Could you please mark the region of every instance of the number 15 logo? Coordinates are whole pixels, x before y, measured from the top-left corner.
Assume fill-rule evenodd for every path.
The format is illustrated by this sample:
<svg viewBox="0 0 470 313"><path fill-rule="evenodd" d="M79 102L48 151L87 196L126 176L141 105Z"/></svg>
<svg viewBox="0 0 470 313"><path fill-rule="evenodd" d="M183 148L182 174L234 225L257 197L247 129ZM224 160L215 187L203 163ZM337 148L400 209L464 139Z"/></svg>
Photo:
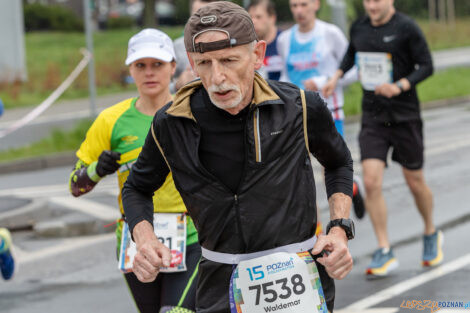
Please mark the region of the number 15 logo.
<svg viewBox="0 0 470 313"><path fill-rule="evenodd" d="M253 267L250 269L251 268L246 268L247 272L248 271L250 278L251 281L255 280L259 280L264 278L265 276L263 271L261 268L263 267L260 265L258 266ZM260 269L262 270L257 270Z"/></svg>

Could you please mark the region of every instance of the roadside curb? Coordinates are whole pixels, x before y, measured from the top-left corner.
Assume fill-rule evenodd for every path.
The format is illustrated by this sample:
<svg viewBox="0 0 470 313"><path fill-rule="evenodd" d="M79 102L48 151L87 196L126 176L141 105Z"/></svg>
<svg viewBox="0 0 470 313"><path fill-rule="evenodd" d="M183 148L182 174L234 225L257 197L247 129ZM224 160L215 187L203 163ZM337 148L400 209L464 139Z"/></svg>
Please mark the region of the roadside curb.
<svg viewBox="0 0 470 313"><path fill-rule="evenodd" d="M425 110L438 108L455 105L463 104L467 102L470 102L470 95L454 98L431 101L423 103L420 104L421 110ZM360 122L361 118L361 114L358 114L354 115L345 117L345 123L347 124L351 123Z"/></svg>
<svg viewBox="0 0 470 313"><path fill-rule="evenodd" d="M75 151L72 151L51 155L31 158L0 163L0 175L19 172L39 170L63 166L67 166L73 167L76 160ZM421 103L421 109L423 110L439 108L454 105L462 104L470 101L470 95L456 98L445 99ZM350 123L360 122L361 118L360 114L350 116L345 117L345 123L349 124Z"/></svg>
<svg viewBox="0 0 470 313"><path fill-rule="evenodd" d="M0 175L5 174L22 172L27 171L41 170L44 169L69 165L72 170L74 163L77 159L74 151L72 152L67 152L51 155L31 158L12 161L13 162L8 162L0 163Z"/></svg>

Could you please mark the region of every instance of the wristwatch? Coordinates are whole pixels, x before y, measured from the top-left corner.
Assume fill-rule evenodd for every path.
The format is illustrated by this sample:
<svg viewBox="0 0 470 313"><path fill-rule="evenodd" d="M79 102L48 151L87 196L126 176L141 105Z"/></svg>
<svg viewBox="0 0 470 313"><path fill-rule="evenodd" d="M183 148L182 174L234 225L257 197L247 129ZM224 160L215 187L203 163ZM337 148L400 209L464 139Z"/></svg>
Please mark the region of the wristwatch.
<svg viewBox="0 0 470 313"><path fill-rule="evenodd" d="M396 86L400 89L401 92L404 92L404 87L400 80L399 80L395 82Z"/></svg>
<svg viewBox="0 0 470 313"><path fill-rule="evenodd" d="M355 229L353 220L349 219L344 219L343 218L339 219L331 220L328 224L326 230L326 234L328 234L331 228L337 226L338 226L344 229L347 237L349 241L350 240L353 239L355 235Z"/></svg>

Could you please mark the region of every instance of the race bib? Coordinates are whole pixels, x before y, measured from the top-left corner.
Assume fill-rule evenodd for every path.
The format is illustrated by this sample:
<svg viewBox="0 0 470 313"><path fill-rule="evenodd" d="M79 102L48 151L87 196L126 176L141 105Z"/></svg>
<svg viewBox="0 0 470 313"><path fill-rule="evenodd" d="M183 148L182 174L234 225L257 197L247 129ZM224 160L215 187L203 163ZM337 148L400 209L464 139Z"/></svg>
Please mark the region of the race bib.
<svg viewBox="0 0 470 313"><path fill-rule="evenodd" d="M316 264L308 252L294 253L280 252L249 260L240 262L234 270L232 274L229 293L230 299L231 313L264 313L268 312L295 313L328 313L326 303Z"/></svg>
<svg viewBox="0 0 470 313"><path fill-rule="evenodd" d="M160 272L166 272L166 273L187 271L185 262L186 254L186 215L181 213L155 213L153 222L155 234L161 242L167 246L171 250L172 258L170 267L161 267ZM122 272L127 273L132 271L133 262L136 254L136 244L131 238L129 228L127 223L124 223L122 232L121 247L119 258L119 268Z"/></svg>
<svg viewBox="0 0 470 313"><path fill-rule="evenodd" d="M359 79L364 89L370 91L374 91L376 87L385 83L393 83L393 72L392 57L390 53L370 52L358 52L356 55L356 64L359 70Z"/></svg>

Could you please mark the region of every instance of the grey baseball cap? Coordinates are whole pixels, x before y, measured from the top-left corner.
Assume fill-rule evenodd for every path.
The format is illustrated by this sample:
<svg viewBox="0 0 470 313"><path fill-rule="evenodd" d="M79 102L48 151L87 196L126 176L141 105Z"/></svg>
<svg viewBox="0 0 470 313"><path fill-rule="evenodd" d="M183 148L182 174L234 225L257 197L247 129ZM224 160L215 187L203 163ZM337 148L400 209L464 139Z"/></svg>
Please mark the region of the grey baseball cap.
<svg viewBox="0 0 470 313"><path fill-rule="evenodd" d="M202 53L250 43L257 39L253 23L249 14L241 7L229 1L218 1L206 5L192 15L186 24L184 31L184 40L186 51L191 52L197 52ZM195 43L196 36L208 31L220 31L226 33L228 37L227 39L211 42L203 42Z"/></svg>

